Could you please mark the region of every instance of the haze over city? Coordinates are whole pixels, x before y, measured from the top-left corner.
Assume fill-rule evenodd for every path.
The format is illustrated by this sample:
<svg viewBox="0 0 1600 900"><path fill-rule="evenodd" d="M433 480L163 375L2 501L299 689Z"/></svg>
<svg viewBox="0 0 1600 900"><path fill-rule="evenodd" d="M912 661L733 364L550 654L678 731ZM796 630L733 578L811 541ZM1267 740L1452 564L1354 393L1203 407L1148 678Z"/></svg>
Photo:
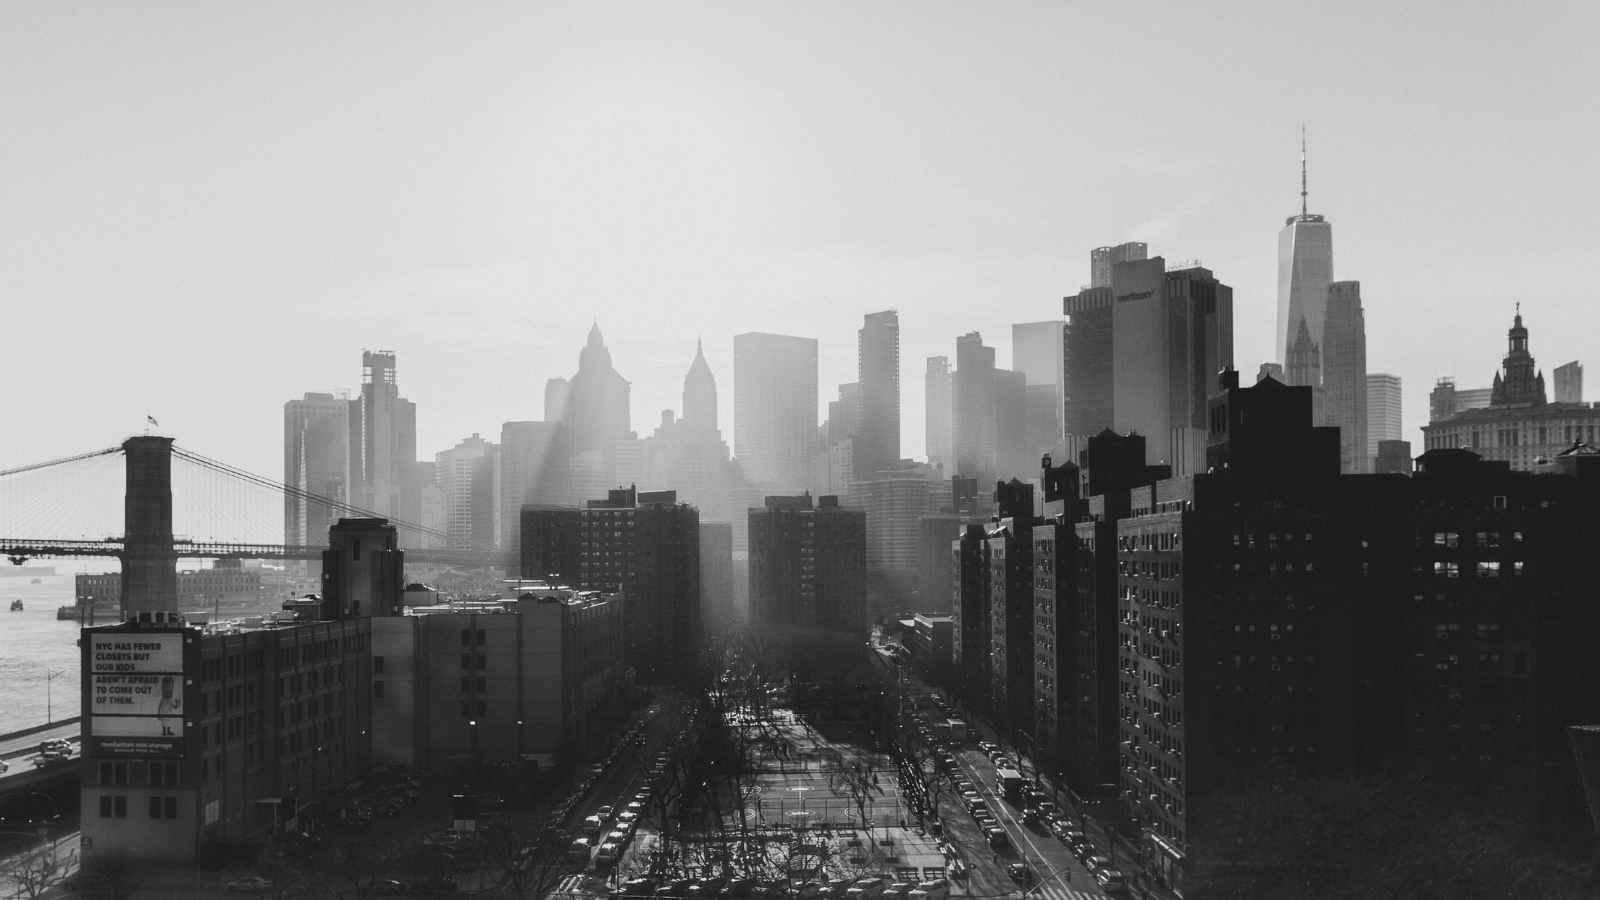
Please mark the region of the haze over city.
<svg viewBox="0 0 1600 900"><path fill-rule="evenodd" d="M0 464L38 460L113 441L154 415L186 444L264 474L279 469L279 408L304 390L357 389L362 347L396 350L402 391L417 404L418 452L424 457L508 419L539 419L544 379L572 374L588 328L598 320L619 371L632 382L632 423L643 435L677 399L698 336L718 381L724 428L733 420L732 334L753 329L818 338L822 404L856 374L855 333L863 312L901 310L902 454L923 454L921 362L976 329L1008 364L1010 323L1059 318L1062 298L1087 283L1091 247L1138 239L1170 260L1198 259L1235 290L1236 362L1246 374L1272 357L1277 229L1298 209L1300 124L1310 126L1310 207L1335 225L1334 277L1362 281L1370 369L1404 378L1406 438L1418 446L1428 390L1439 375L1486 385L1519 299L1543 369L1583 357L1595 314L1583 293L1600 204L1594 177L1592 6L1548 3L1529 16L1483 6L1361 4L1321 10L1252 2L1229 9L1003 4L970 9L819 4L718 9L677 4L281 5L232 8L178 3L152 7L52 4L12 17L0 41L8 66L5 249L6 374L49 388L13 392Z"/></svg>

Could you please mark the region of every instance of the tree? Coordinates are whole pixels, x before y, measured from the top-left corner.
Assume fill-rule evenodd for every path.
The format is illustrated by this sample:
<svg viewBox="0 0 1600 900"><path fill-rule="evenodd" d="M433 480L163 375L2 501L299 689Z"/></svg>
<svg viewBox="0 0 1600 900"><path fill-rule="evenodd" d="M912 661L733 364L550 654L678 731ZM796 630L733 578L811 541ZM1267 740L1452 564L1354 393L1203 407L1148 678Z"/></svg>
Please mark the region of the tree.
<svg viewBox="0 0 1600 900"><path fill-rule="evenodd" d="M390 844L376 844L368 840L355 840L338 845L317 858L315 867L333 878L322 882L324 889L336 897L363 900L374 895L378 885L388 873L400 867L408 855L403 848Z"/></svg>
<svg viewBox="0 0 1600 900"><path fill-rule="evenodd" d="M882 797L886 792L879 780L877 772L870 762L857 754L847 754L835 749L830 752L825 765L830 790L841 799L848 799L856 809L863 828L867 833L870 842L874 842L870 820L866 813L867 807L875 797Z"/></svg>
<svg viewBox="0 0 1600 900"><path fill-rule="evenodd" d="M76 851L70 851L63 857L54 841L42 832L36 843L6 859L0 870L0 874L14 886L18 896L30 900L36 900L66 880L76 866Z"/></svg>

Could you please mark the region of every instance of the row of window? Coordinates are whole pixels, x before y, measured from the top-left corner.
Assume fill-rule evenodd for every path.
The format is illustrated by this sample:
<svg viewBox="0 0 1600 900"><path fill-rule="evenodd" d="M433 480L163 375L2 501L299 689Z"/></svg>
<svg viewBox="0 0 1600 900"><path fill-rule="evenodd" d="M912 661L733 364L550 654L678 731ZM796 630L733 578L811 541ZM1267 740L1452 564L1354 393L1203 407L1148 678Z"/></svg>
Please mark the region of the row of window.
<svg viewBox="0 0 1600 900"><path fill-rule="evenodd" d="M148 801L148 818L152 820L174 820L178 818L178 798L174 796L149 796ZM128 815L128 799L126 795L103 795L99 797L98 810L100 818L126 819Z"/></svg>

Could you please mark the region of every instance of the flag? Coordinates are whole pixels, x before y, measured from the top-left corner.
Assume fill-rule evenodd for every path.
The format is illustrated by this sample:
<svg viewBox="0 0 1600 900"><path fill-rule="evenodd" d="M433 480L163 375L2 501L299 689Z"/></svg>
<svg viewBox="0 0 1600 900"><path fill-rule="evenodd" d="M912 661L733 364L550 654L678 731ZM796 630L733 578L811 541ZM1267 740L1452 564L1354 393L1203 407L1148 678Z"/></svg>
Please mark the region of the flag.
<svg viewBox="0 0 1600 900"><path fill-rule="evenodd" d="M151 416L147 414L146 418L149 425L159 427L159 422Z"/></svg>

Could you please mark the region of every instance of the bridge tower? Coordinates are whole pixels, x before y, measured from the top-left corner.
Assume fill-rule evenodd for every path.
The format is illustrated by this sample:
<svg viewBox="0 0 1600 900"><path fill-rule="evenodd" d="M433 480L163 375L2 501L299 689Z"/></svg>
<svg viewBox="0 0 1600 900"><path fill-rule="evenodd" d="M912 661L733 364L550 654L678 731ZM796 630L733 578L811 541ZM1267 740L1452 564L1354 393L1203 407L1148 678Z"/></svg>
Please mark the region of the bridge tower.
<svg viewBox="0 0 1600 900"><path fill-rule="evenodd" d="M126 464L124 547L121 559L121 602L124 619L145 611L178 612L176 557L172 528L171 462L173 438L147 435L128 438L122 445Z"/></svg>

